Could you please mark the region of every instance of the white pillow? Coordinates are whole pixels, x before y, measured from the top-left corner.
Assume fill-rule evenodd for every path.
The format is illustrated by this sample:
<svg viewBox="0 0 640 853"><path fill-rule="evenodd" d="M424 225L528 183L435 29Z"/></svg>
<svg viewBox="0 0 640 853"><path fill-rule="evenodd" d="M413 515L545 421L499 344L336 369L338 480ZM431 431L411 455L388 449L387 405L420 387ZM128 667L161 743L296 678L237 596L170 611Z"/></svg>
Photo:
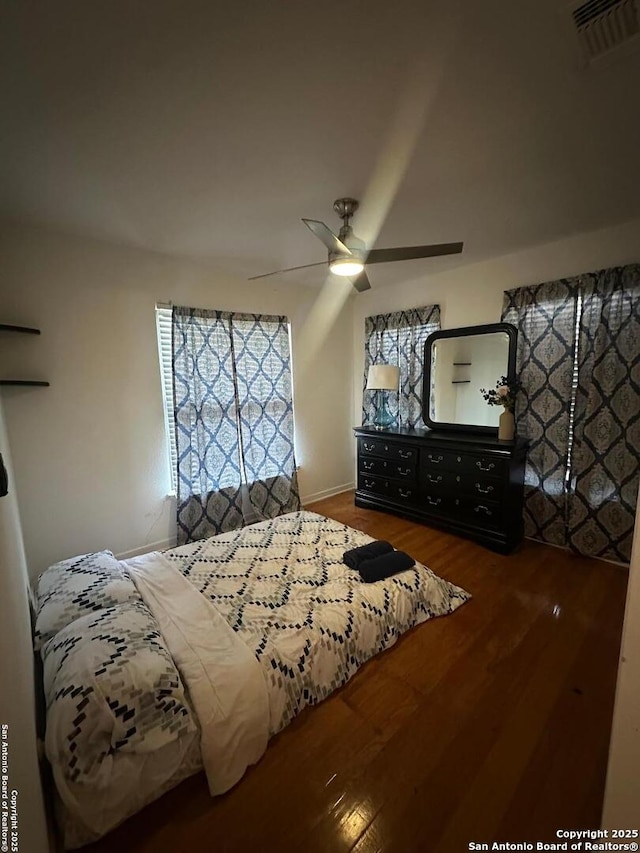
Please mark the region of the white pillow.
<svg viewBox="0 0 640 853"><path fill-rule="evenodd" d="M128 574L110 551L102 551L78 556L53 565L39 576L36 591L36 620L34 646L37 651L59 631L86 614L129 601L141 599Z"/></svg>

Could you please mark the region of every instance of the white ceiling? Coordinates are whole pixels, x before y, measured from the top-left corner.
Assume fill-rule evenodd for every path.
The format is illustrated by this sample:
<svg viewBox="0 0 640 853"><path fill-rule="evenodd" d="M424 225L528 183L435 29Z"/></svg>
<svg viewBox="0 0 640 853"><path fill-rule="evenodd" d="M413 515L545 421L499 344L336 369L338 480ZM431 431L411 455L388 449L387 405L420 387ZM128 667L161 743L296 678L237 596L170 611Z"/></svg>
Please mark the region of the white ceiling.
<svg viewBox="0 0 640 853"><path fill-rule="evenodd" d="M462 257L378 265L369 271L374 288L426 273L640 216L640 52L595 69L583 69L566 25L566 3L561 0L449 0L237 1L167 0L18 0L0 4L0 105L3 116L0 164L0 214L168 253L213 259L218 266L243 276L325 259L324 249L299 221L301 216L322 219L336 231L340 224L331 207L335 197L352 194L363 202L354 231L383 246L465 240ZM286 278L320 285L325 275L320 269Z"/></svg>

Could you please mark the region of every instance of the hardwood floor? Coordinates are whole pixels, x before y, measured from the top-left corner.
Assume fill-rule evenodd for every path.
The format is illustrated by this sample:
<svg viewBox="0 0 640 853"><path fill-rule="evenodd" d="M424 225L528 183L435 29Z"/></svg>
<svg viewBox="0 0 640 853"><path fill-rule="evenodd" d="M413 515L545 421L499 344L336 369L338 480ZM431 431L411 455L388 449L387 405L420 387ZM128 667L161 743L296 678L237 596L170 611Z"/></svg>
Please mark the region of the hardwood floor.
<svg viewBox="0 0 640 853"><path fill-rule="evenodd" d="M203 775L188 780L86 851L123 853L279 851L375 853L379 851L450 853L468 850L470 841L557 841L557 829L599 827L627 578L627 570L529 541L511 557L500 556L463 539L389 515L355 507L350 492L307 507L393 543L473 595L473 599L449 617L431 620L408 633L392 648L367 663L349 683L316 708L308 708L271 742L264 757L229 794L211 800Z"/></svg>

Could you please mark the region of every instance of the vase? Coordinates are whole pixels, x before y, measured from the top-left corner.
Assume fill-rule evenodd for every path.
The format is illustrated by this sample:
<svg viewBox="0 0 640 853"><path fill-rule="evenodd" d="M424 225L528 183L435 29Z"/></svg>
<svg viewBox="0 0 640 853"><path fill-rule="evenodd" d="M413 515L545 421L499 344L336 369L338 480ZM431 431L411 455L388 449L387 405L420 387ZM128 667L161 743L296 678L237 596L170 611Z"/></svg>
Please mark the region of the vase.
<svg viewBox="0 0 640 853"><path fill-rule="evenodd" d="M498 439L508 441L513 440L515 433L515 422L513 412L507 409L506 408L499 418Z"/></svg>

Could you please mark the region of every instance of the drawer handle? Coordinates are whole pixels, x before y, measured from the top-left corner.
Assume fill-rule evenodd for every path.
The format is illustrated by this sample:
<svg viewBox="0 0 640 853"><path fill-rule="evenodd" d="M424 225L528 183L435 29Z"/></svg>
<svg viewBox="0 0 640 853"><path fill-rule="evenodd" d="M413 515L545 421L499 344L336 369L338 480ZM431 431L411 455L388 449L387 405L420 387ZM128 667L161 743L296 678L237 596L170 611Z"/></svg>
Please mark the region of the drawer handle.
<svg viewBox="0 0 640 853"><path fill-rule="evenodd" d="M407 476L411 474L412 473L412 469L408 467L404 469L403 469L399 466L398 465L396 469L398 474L402 476Z"/></svg>
<svg viewBox="0 0 640 853"><path fill-rule="evenodd" d="M482 494L490 494L494 489L494 487L490 485L485 488L481 487L480 483L476 482L475 485L477 491Z"/></svg>
<svg viewBox="0 0 640 853"><path fill-rule="evenodd" d="M373 470L374 466L374 462L367 463L365 460L363 463L363 466L365 470Z"/></svg>
<svg viewBox="0 0 640 853"><path fill-rule="evenodd" d="M438 506L441 502L442 499L440 497L436 498L435 499L429 496L426 496L426 499L429 504L433 506Z"/></svg>
<svg viewBox="0 0 640 853"><path fill-rule="evenodd" d="M399 451L398 449L398 455L403 459L409 459L413 456L413 451L404 451L400 449Z"/></svg>
<svg viewBox="0 0 640 853"><path fill-rule="evenodd" d="M483 467L482 462L477 460L476 465L481 471L485 471L486 472L490 471L495 467L495 463L489 463L488 467Z"/></svg>
<svg viewBox="0 0 640 853"><path fill-rule="evenodd" d="M430 475L432 474L427 474L427 478L429 482L434 483L436 484L441 482L443 478L441 475L436 476Z"/></svg>
<svg viewBox="0 0 640 853"><path fill-rule="evenodd" d="M409 498L412 494L411 490L407 490L406 492L401 488L399 488L398 491L401 497L404 498Z"/></svg>
<svg viewBox="0 0 640 853"><path fill-rule="evenodd" d="M479 505L474 508L474 511L477 513L481 511L485 513L488 517L489 516L493 515L493 512L487 507L483 505Z"/></svg>
<svg viewBox="0 0 640 853"><path fill-rule="evenodd" d="M365 442L363 442L363 446L366 452L372 452L375 448L375 444L369 444Z"/></svg>
<svg viewBox="0 0 640 853"><path fill-rule="evenodd" d="M442 455L440 455L436 457L431 454L428 454L428 458L432 463L437 464L444 460Z"/></svg>
<svg viewBox="0 0 640 853"><path fill-rule="evenodd" d="M375 485L375 481L365 480L365 488L369 488L370 489L374 487Z"/></svg>

